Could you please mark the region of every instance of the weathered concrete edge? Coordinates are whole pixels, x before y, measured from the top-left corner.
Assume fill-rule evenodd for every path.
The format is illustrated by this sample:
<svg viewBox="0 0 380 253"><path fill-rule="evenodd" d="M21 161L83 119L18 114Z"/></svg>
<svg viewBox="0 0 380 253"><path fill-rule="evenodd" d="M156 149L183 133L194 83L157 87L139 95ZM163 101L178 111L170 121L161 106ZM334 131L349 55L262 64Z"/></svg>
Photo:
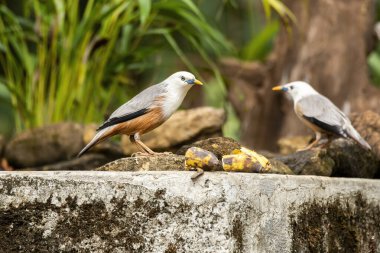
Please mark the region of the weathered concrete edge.
<svg viewBox="0 0 380 253"><path fill-rule="evenodd" d="M360 193L368 203L373 203L379 212L380 202L380 181L367 179L330 178L311 176L299 176L214 172L206 173L194 183L190 178L193 172L106 172L78 171L74 172L0 172L0 209L10 210L25 202L40 203L48 202L58 207L65 204L66 199L75 199L75 205L79 206L99 200L112 210L118 209L112 201L116 198L125 203L130 203L141 195L144 201L156 198L155 193L164 191L164 202L168 201L170 213L157 216L167 222L158 226L166 233L165 238L183 232L185 236L185 244L178 246L187 252L197 252L201 249L205 250L223 252L241 251L246 252L291 252L293 248L291 218L293 214L297 215L299 207L308 202L318 203L341 200L345 203L355 202L355 194ZM138 252L163 251L168 245L166 239L147 246L146 251L135 251ZM155 237L156 224L149 218L144 220L146 228L152 228L149 234L143 234L147 239ZM82 243L64 245L67 249L81 249L90 242L85 237ZM202 215L202 226L188 224L193 214ZM183 215L180 207L182 203L189 204L187 212L189 216ZM217 219L210 228L201 227L213 220ZM95 241L89 244L96 248L102 246ZM220 231L233 231L221 236ZM127 211L120 216L129 215ZM140 223L134 227L145 226ZM178 218L172 219L173 213ZM171 224L172 220L178 223ZM235 229L237 234L230 236L234 233ZM379 238L379 233L374 235Z"/></svg>
<svg viewBox="0 0 380 253"><path fill-rule="evenodd" d="M221 187L216 187L212 196L217 197L226 194L227 200L234 203L238 197L244 199L248 196L236 195L238 191L243 191L247 190L251 192L253 187L256 190L263 190L262 194L268 194L268 190L272 196L274 190L279 187L283 190L288 191L298 190L325 189L330 186L328 195L339 194L341 187L347 190L341 193L343 195L348 195L352 193L366 189L366 200L380 203L380 180L373 179L351 178L335 178L318 176L302 175L260 174L250 173L207 172L205 172L201 177L194 181L190 179L194 172L182 171L145 171L137 172L123 171L119 172L105 171L13 171L11 172L0 172L0 180L15 179L17 178L22 180L35 179L57 182L63 182L68 181L101 184L101 183L124 184L134 185L146 188L148 190L165 189L166 193L172 196L190 199L196 203L202 203L205 199L209 199L209 194L203 195L197 193L210 191L209 186L205 187L210 180L214 182L214 185L219 182ZM312 198L324 198L324 194L315 194L313 195L304 195L304 201L308 201ZM227 185L229 189L221 189ZM188 194L192 192L195 194Z"/></svg>
<svg viewBox="0 0 380 253"><path fill-rule="evenodd" d="M130 176L140 176L144 175L161 176L176 176L189 175L189 180L193 172L189 171L115 171L117 172L109 171L0 171L0 177L17 176L37 177L49 179L60 179L65 180L67 179L89 181L108 178L117 181L123 181L126 179L130 179ZM207 178L215 176L230 177L232 178L237 177L243 177L257 179L286 179L290 180L294 179L298 181L313 182L319 181L334 182L355 182L367 184L380 183L380 179L353 178L339 177L330 177L307 175L293 175L271 174L246 173L230 172L224 172L216 171L214 172L204 172L203 176L198 178ZM199 181L198 179L193 182Z"/></svg>

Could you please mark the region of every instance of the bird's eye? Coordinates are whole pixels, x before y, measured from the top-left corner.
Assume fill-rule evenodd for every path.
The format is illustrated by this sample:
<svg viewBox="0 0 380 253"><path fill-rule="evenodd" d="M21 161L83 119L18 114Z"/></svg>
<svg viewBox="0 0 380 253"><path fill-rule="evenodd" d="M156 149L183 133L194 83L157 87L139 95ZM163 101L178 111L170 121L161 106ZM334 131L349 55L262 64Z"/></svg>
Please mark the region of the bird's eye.
<svg viewBox="0 0 380 253"><path fill-rule="evenodd" d="M185 77L183 76L180 77L182 81L185 81Z"/></svg>
<svg viewBox="0 0 380 253"><path fill-rule="evenodd" d="M294 87L292 86L288 87L292 90Z"/></svg>

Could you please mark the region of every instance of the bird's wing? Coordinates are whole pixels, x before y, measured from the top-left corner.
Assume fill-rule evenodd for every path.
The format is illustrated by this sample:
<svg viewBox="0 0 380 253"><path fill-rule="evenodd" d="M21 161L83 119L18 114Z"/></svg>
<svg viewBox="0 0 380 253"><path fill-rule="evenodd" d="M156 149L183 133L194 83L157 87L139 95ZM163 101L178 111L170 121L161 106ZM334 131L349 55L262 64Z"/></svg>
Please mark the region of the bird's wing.
<svg viewBox="0 0 380 253"><path fill-rule="evenodd" d="M112 113L108 120L107 120L96 130L100 130L117 124L123 122L136 118L148 112L159 100L163 96L164 96L167 91L167 83L160 83L147 88L138 94L130 100L121 106Z"/></svg>
<svg viewBox="0 0 380 253"><path fill-rule="evenodd" d="M339 135L346 136L345 131L347 124L351 125L350 121L330 100L325 97L321 95L317 94L318 95L311 95L303 98L298 101L296 105L296 110L301 113L302 117L306 119L320 128L325 130Z"/></svg>

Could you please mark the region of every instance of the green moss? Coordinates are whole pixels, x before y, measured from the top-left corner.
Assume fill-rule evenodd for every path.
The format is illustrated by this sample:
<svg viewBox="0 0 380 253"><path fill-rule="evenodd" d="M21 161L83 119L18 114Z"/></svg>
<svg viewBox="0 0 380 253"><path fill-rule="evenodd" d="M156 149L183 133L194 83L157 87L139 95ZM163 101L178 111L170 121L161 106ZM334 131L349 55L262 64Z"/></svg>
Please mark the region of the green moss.
<svg viewBox="0 0 380 253"><path fill-rule="evenodd" d="M302 204L299 208L299 215L291 217L291 224L293 232L292 241L293 241L292 252L376 252L378 242L380 241L380 208L378 205L371 203L364 199L360 192L352 197L352 203L346 200L336 199L332 199L326 203L314 202Z"/></svg>
<svg viewBox="0 0 380 253"><path fill-rule="evenodd" d="M233 225L231 233L235 241L234 253L240 253L244 252L243 249L243 226L241 221L239 217L235 217L235 218L233 221Z"/></svg>
<svg viewBox="0 0 380 253"><path fill-rule="evenodd" d="M56 252L61 251L62 242L68 243L67 251L78 251L77 246L85 240L93 240L94 236L99 237L105 244L100 247L110 251L121 248L127 252L141 252L146 250L146 246L154 242L146 242L144 236L144 230L141 225L154 218L160 213L168 212L168 204L162 201L165 194L165 190L158 190L145 200L141 198L136 199L131 206L125 198L114 198L110 201L113 206L111 209L107 209L106 204L101 200L93 201L79 205L76 197L67 197L63 202L63 206L57 206L52 203L52 196L45 202L24 202L18 206L11 206L6 209L0 209L0 252L29 252L33 251L44 252ZM57 222L49 235L44 234L46 230L43 219L50 214L56 214L54 220ZM16 184L10 179L1 190L10 195L12 182Z"/></svg>
<svg viewBox="0 0 380 253"><path fill-rule="evenodd" d="M177 252L177 248L175 244L171 243L170 242L167 248L164 252L165 253L175 253Z"/></svg>

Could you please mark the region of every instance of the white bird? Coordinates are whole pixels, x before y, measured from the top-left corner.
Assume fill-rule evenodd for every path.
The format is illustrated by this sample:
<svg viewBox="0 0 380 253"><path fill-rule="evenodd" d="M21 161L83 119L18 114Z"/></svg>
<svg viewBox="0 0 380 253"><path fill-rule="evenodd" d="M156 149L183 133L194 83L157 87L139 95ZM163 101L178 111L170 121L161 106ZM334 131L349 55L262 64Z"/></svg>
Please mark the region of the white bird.
<svg viewBox="0 0 380 253"><path fill-rule="evenodd" d="M352 139L369 151L371 148L367 142L362 138L352 125L348 117L340 110L327 98L319 93L311 87L308 83L300 81L296 81L280 86L273 87L272 90L277 91L284 91L290 95L294 103L294 109L296 114L304 124L311 128L316 133L316 137L315 141L305 148L305 150L309 149L318 144L324 134L328 137L337 136Z"/></svg>
<svg viewBox="0 0 380 253"><path fill-rule="evenodd" d="M195 84L202 85L199 80L195 79L194 75L188 72L182 71L173 74L162 82L147 88L114 111L109 118L97 129L97 133L93 138L80 152L77 157L80 156L93 146L102 141L112 136L119 134L125 134L129 136L132 143L136 144L140 151L147 154L157 154L144 144L140 139L140 135L149 132L163 123L178 109L190 88Z"/></svg>

